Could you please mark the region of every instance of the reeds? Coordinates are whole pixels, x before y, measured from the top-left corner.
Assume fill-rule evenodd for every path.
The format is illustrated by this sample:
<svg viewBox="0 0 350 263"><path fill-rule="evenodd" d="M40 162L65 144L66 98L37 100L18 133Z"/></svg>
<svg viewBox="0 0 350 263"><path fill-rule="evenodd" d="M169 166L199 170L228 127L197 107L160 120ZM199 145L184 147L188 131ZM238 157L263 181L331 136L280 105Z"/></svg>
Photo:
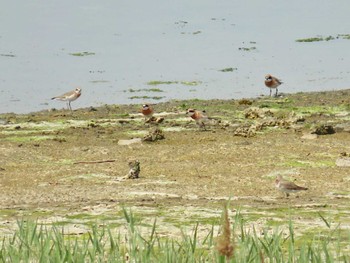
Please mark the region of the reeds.
<svg viewBox="0 0 350 263"><path fill-rule="evenodd" d="M277 262L350 262L349 250L343 244L350 241L350 233L340 232L339 225L335 228L321 215L329 230L326 236L311 236L306 240L298 240L291 219L288 224L288 228L286 232L276 229L271 232L258 233L256 229L247 224L241 214L237 212L230 223L226 208L223 214L223 221L220 235L215 231L214 224L205 236L199 234L199 223L194 226L191 233L182 232L182 236L176 238L162 237L157 233L157 220L154 221L147 234L141 234L132 212L124 209L125 226L127 231L123 233L111 229L106 225L101 226L95 225L91 227L87 234L72 236L64 232L64 228L55 226L47 226L31 221L18 221L17 228L13 235L4 237L0 242L0 262L177 262Z"/></svg>

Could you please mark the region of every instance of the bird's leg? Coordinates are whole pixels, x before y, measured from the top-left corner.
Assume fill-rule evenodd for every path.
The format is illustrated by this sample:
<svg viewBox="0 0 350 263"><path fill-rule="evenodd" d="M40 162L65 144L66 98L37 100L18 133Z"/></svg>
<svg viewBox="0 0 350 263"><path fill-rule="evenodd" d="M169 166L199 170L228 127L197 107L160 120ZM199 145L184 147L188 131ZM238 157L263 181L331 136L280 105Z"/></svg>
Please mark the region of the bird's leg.
<svg viewBox="0 0 350 263"><path fill-rule="evenodd" d="M277 97L278 93L278 88L276 88L276 92L275 96Z"/></svg>
<svg viewBox="0 0 350 263"><path fill-rule="evenodd" d="M71 101L69 101L68 105L69 103L69 108L72 112L71 103L70 105Z"/></svg>
<svg viewBox="0 0 350 263"><path fill-rule="evenodd" d="M272 94L272 89L270 87L270 98Z"/></svg>

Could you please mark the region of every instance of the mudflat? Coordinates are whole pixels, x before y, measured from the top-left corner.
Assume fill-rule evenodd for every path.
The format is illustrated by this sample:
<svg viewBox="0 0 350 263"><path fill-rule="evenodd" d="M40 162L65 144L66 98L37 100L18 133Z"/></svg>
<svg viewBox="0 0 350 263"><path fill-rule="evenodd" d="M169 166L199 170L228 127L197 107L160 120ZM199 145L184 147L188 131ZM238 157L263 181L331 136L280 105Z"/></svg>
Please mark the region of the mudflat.
<svg viewBox="0 0 350 263"><path fill-rule="evenodd" d="M146 222L157 217L165 234L176 234L180 229L199 221L203 227L219 221L223 205L230 201L231 212L239 209L246 220L262 227L278 225L291 218L295 221L300 235L318 231L324 224L320 218L319 213L332 222L339 222L344 229L350 226L350 157L350 90L324 92L284 94L277 98L264 97L253 99L229 100L198 100L172 101L153 105L155 112L154 119L147 121L139 112L141 105L108 105L97 108L87 108L70 111L65 109L36 112L22 115L12 114L0 114L0 226L5 234L9 232L18 218L29 218L47 223L62 224L73 231L84 232L85 226L94 222L103 222L116 227L120 226L122 207L127 207ZM274 187L277 174L309 189L287 197ZM199 127L185 114L187 107L205 110L209 118L204 129ZM138 160L140 164L139 178L129 179L129 161Z"/></svg>

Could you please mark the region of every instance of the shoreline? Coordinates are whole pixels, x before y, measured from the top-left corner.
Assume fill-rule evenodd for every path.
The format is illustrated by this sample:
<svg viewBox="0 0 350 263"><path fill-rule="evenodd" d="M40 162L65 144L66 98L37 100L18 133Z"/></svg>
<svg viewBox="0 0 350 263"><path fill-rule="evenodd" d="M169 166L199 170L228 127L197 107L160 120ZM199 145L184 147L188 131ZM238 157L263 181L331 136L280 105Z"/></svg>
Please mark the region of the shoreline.
<svg viewBox="0 0 350 263"><path fill-rule="evenodd" d="M194 101L197 102L201 102L222 101L223 103L228 102L246 100L254 101L258 100L275 99L275 100L282 99L288 97L294 97L302 95L303 96L309 96L313 97L322 94L336 95L339 93L349 93L350 87L345 89L322 91L299 92L293 93L283 93L282 91L278 97L270 97L266 95L262 95L255 97L250 98L230 99L196 99L198 98L191 99L171 99L166 101L150 103L150 102L146 100L142 103L143 102L137 103L113 104L106 104L102 106L96 106L83 107L74 109L74 102L73 105L73 112L84 111L95 109L101 109L105 107L130 107L138 105L139 106L146 102L153 105L173 104L177 102L181 104L182 103ZM40 114L54 112L63 111L67 110L65 106L65 102L62 102L63 107L59 108L53 108L42 110L24 113L6 112L8 113L0 113L0 117L7 115L25 115Z"/></svg>

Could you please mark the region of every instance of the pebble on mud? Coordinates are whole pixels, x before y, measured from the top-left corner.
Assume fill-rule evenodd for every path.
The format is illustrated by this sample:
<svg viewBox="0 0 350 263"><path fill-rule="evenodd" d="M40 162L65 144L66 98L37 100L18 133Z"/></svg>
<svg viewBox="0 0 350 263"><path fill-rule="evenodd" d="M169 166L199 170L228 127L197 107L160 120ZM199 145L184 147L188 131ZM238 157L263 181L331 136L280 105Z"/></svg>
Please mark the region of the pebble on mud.
<svg viewBox="0 0 350 263"><path fill-rule="evenodd" d="M135 179L139 178L140 168L140 162L137 160L130 160L128 164L130 169L129 172L126 177L128 179Z"/></svg>
<svg viewBox="0 0 350 263"><path fill-rule="evenodd" d="M306 133L308 134L304 134L301 138L302 139L313 140L318 138L318 135L316 134Z"/></svg>
<svg viewBox="0 0 350 263"><path fill-rule="evenodd" d="M165 139L165 137L161 129L156 128L156 129L151 130L148 134L143 137L142 141L152 142L160 140Z"/></svg>
<svg viewBox="0 0 350 263"><path fill-rule="evenodd" d="M335 130L333 126L331 125L323 124L318 126L311 132L312 134L323 135L334 134L335 132Z"/></svg>
<svg viewBox="0 0 350 263"><path fill-rule="evenodd" d="M337 124L334 128L336 133L337 132L350 132L350 123L348 122L344 123Z"/></svg>
<svg viewBox="0 0 350 263"><path fill-rule="evenodd" d="M245 118L250 119L258 119L268 117L273 117L274 115L274 113L269 109L263 109L255 107L251 107L247 109L246 109L244 113Z"/></svg>
<svg viewBox="0 0 350 263"><path fill-rule="evenodd" d="M127 140L124 139L118 140L118 145L126 145L137 144L142 142L142 139L140 138L135 138Z"/></svg>
<svg viewBox="0 0 350 263"><path fill-rule="evenodd" d="M338 158L336 161L336 166L341 167L350 167L350 158L348 157L341 157L343 158Z"/></svg>

